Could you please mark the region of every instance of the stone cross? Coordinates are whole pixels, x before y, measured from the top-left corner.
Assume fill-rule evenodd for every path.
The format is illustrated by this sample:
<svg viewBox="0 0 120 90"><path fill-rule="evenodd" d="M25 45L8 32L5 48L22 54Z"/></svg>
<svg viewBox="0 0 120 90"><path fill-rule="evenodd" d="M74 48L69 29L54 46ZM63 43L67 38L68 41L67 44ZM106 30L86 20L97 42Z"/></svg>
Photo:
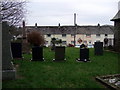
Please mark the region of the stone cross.
<svg viewBox="0 0 120 90"><path fill-rule="evenodd" d="M10 44L11 37L9 33L9 25L8 27L7 22L3 22L2 25L2 79L5 80L11 79L15 79L15 71L12 64L11 59L12 61L11 48L10 50L11 46L11 42Z"/></svg>

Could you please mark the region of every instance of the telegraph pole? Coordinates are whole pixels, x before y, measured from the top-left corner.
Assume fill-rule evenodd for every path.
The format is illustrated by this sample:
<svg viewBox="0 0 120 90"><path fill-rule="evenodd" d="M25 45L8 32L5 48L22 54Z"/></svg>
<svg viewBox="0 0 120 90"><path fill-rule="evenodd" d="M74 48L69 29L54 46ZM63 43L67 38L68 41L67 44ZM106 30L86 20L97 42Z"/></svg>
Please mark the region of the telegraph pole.
<svg viewBox="0 0 120 90"><path fill-rule="evenodd" d="M76 26L76 13L74 13L74 26Z"/></svg>
<svg viewBox="0 0 120 90"><path fill-rule="evenodd" d="M76 13L74 13L74 28L75 26L74 33L74 47L76 44L76 31L77 27L76 20Z"/></svg>

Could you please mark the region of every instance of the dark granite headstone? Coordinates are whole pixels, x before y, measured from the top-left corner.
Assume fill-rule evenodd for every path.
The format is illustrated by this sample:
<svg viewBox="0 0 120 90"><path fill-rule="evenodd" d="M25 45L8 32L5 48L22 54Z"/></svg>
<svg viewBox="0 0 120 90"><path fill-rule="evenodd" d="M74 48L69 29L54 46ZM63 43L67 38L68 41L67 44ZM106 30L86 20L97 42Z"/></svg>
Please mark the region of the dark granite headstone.
<svg viewBox="0 0 120 90"><path fill-rule="evenodd" d="M43 54L43 47L38 46L34 46L32 49L32 61L44 61Z"/></svg>
<svg viewBox="0 0 120 90"><path fill-rule="evenodd" d="M77 61L81 61L85 62L90 61L89 56L89 49L87 48L80 48L80 58L77 59Z"/></svg>
<svg viewBox="0 0 120 90"><path fill-rule="evenodd" d="M65 59L65 47L63 46L56 46L55 49L55 59L52 60L56 61L64 61Z"/></svg>
<svg viewBox="0 0 120 90"><path fill-rule="evenodd" d="M11 47L12 55L13 58L17 58L22 59L22 43L11 43Z"/></svg>
<svg viewBox="0 0 120 90"><path fill-rule="evenodd" d="M15 70L11 61L12 59L11 50L10 45L11 47L10 42L11 42L10 39L11 38L9 32L9 25L8 27L7 22L3 22L2 25L2 80L10 80L8 79L12 80L10 79L15 79Z"/></svg>
<svg viewBox="0 0 120 90"><path fill-rule="evenodd" d="M96 55L103 55L103 42L95 42L94 49L95 56Z"/></svg>

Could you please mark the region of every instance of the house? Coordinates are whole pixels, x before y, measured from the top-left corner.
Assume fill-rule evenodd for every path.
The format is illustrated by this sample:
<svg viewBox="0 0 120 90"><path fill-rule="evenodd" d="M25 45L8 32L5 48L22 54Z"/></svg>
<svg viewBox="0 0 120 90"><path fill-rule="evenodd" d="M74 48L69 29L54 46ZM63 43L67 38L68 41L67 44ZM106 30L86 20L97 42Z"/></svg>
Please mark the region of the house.
<svg viewBox="0 0 120 90"><path fill-rule="evenodd" d="M54 38L62 39L62 44L66 46L66 45L71 44L73 44L74 46L74 42L75 40L75 45L80 45L81 44L77 41L80 39L82 40L82 43L87 44L94 44L94 42L99 41L104 42L104 38L108 38L109 42L108 41L108 45L113 45L114 34L113 30L113 26L107 25L100 26L100 24L99 24L95 26L59 26L61 25L55 26L36 26L38 25L32 26L26 26L27 33L29 33L31 31L35 30L39 31L43 34L46 41L47 46L48 45L51 45L51 38L55 37Z"/></svg>

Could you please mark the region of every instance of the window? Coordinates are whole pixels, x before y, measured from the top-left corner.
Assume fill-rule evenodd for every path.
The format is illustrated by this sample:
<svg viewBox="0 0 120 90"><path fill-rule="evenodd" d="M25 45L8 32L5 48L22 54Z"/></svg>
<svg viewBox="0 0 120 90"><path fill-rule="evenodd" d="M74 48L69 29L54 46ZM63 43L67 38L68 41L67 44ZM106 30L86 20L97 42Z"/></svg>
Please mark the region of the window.
<svg viewBox="0 0 120 90"><path fill-rule="evenodd" d="M96 37L100 37L100 34L96 34Z"/></svg>
<svg viewBox="0 0 120 90"><path fill-rule="evenodd" d="M91 34L86 34L86 37L91 37Z"/></svg>
<svg viewBox="0 0 120 90"><path fill-rule="evenodd" d="M51 34L47 34L47 37L51 37Z"/></svg>
<svg viewBox="0 0 120 90"><path fill-rule="evenodd" d="M62 41L62 44L65 45L66 45L66 41Z"/></svg>
<svg viewBox="0 0 120 90"><path fill-rule="evenodd" d="M62 37L66 37L66 34L62 34Z"/></svg>
<svg viewBox="0 0 120 90"><path fill-rule="evenodd" d="M74 41L71 41L71 44L74 44Z"/></svg>

